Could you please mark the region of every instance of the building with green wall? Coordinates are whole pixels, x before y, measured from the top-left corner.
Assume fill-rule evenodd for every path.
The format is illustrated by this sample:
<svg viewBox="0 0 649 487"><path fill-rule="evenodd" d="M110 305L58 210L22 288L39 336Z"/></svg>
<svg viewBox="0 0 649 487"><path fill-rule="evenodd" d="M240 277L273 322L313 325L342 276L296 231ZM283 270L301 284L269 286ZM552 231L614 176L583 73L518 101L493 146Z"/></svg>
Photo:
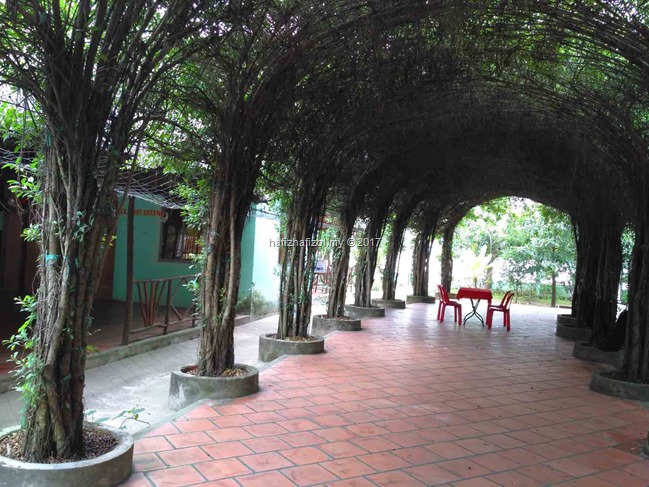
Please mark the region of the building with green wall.
<svg viewBox="0 0 649 487"><path fill-rule="evenodd" d="M243 235L241 257L241 281L239 293L239 313L256 316L263 315L276 309L279 286L279 279L277 271L279 260L278 248L270 245L270 241L279 238L276 218L263 209L260 205L255 205L249 214ZM180 249L168 248L174 245L164 245L171 240L180 241L173 233L180 227L173 227L169 224L179 218L179 210L165 208L140 198L135 198L134 233L134 281L164 278L201 273L199 267ZM119 216L114 244L113 299L119 301L126 301L126 271L127 216L125 208ZM189 290L183 287L178 289L173 300L175 306L186 307L191 304L192 296ZM139 302L138 292L134 289L134 301Z"/></svg>

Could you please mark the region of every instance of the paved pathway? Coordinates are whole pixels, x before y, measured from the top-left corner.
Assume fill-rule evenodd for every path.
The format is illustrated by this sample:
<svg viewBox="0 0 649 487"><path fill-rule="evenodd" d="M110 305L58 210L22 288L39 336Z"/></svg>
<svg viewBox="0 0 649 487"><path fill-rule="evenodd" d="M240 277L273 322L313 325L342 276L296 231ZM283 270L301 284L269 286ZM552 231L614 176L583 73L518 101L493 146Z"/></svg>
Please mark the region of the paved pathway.
<svg viewBox="0 0 649 487"><path fill-rule="evenodd" d="M572 343L554 336L556 310L513 306L511 333L496 324L490 332L473 320L460 329L449 319L441 325L434 320L436 305L417 304L406 310L389 310L387 319L363 320L363 331L331 334L327 339L327 353L316 356L291 356L262 371L259 394L227 402L203 402L136 441L135 472L126 486L203 486L403 486L452 485L457 487L510 485L623 486L649 486L649 462L638 453L649 424L649 411L640 403L615 399L588 391L589 377L596 366L571 357Z"/></svg>
<svg viewBox="0 0 649 487"><path fill-rule="evenodd" d="M169 371L186 364L196 363L198 340L192 340L138 355L103 366L88 370L85 397L87 411L95 411L89 415L89 420L94 421L104 418L112 418L105 423L118 427L122 426L132 433L142 430L151 424L155 425L175 413L167 407L169 384ZM274 332L277 326L277 316L272 316L267 318L235 327L235 353L238 361L259 366L258 355L258 338L260 334ZM19 424L21 404L19 394L14 391L0 394L0 430ZM140 422L131 420L124 421L125 417L115 418L123 411L135 408L144 408L139 416Z"/></svg>

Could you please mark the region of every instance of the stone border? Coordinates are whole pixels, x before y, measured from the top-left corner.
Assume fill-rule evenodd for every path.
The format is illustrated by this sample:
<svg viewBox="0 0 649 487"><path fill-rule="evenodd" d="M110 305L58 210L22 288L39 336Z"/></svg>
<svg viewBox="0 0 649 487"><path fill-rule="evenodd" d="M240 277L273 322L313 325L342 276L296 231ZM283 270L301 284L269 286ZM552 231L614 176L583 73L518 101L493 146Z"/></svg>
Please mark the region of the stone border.
<svg viewBox="0 0 649 487"><path fill-rule="evenodd" d="M435 296L423 296L410 295L406 296L406 304L419 303L424 303L433 304L437 301L436 300Z"/></svg>
<svg viewBox="0 0 649 487"><path fill-rule="evenodd" d="M372 305L374 306L386 308L397 309L406 309L406 303L404 300L394 299L390 300L376 299L372 299Z"/></svg>
<svg viewBox="0 0 649 487"><path fill-rule="evenodd" d="M111 487L126 481L130 476L132 472L134 441L132 437L124 431L104 425L87 425L87 427L108 431L116 437L118 444L114 449L107 453L98 457L81 461L53 464L31 463L15 460L0 456L0 485L16 487L62 487L77 486ZM4 435L20 428L13 428L5 430Z"/></svg>
<svg viewBox="0 0 649 487"><path fill-rule="evenodd" d="M649 401L649 384L636 383L619 380L606 376L613 371L609 370L593 371L590 384L590 390L607 395L623 399L645 401Z"/></svg>
<svg viewBox="0 0 649 487"><path fill-rule="evenodd" d="M325 351L325 339L319 336L313 337L315 340L307 341L298 341L279 339L275 338L276 334L263 334L259 336L259 359L264 362L270 362L283 355L308 355L322 353Z"/></svg>
<svg viewBox="0 0 649 487"><path fill-rule="evenodd" d="M363 307L352 305L345 305L345 313L351 317L357 319L368 318L385 317L385 308L379 307Z"/></svg>
<svg viewBox="0 0 649 487"><path fill-rule="evenodd" d="M171 409L176 410L180 409L202 399L224 399L241 397L255 393L259 391L258 380L259 372L257 368L249 365L235 364L236 367L247 368L247 373L241 376L229 377L203 377L182 372L196 365L190 365L176 369L171 372L168 404Z"/></svg>
<svg viewBox="0 0 649 487"><path fill-rule="evenodd" d="M594 362L610 364L617 368L618 368L622 361L624 352L622 350L615 352L599 350L596 346L592 346L588 343L578 343L573 346L573 357L583 360Z"/></svg>
<svg viewBox="0 0 649 487"><path fill-rule="evenodd" d="M581 328L574 326L563 325L557 323L555 334L558 338L559 337L572 340L587 341L590 339L591 331L589 328Z"/></svg>
<svg viewBox="0 0 649 487"><path fill-rule="evenodd" d="M312 320L311 329L311 333L317 336L324 336L335 331L361 331L361 319L330 318L325 315L314 315Z"/></svg>

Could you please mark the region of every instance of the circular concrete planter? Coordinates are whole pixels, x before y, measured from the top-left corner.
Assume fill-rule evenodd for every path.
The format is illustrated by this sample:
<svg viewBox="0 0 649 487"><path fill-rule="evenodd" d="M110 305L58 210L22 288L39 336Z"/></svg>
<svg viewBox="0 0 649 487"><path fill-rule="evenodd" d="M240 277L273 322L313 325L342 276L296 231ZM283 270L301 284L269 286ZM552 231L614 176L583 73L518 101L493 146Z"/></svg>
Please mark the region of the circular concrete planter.
<svg viewBox="0 0 649 487"><path fill-rule="evenodd" d="M581 328L574 326L572 326L557 324L555 335L559 337L572 340L586 341L590 340L591 330L587 328Z"/></svg>
<svg viewBox="0 0 649 487"><path fill-rule="evenodd" d="M132 437L123 431L103 425L87 425L86 427L110 432L118 441L117 446L110 452L92 459L79 461L53 464L31 463L15 460L0 456L0 485L16 487L61 487L78 486L111 487L124 482L131 475L132 469L134 442ZM4 433L16 431L17 427Z"/></svg>
<svg viewBox="0 0 649 487"><path fill-rule="evenodd" d="M436 298L433 296L422 296L408 295L406 298L406 302L407 304L418 303L425 303L432 304L436 302Z"/></svg>
<svg viewBox="0 0 649 487"><path fill-rule="evenodd" d="M323 336L334 331L361 331L361 319L341 318L330 318L323 315L317 315L313 317L311 328L311 334L318 336Z"/></svg>
<svg viewBox="0 0 649 487"><path fill-rule="evenodd" d="M577 318L569 314L558 314L556 320L557 324L555 334L556 336L572 340L587 341L590 339L591 330L588 328L582 328L578 327Z"/></svg>
<svg viewBox="0 0 649 487"><path fill-rule="evenodd" d="M313 337L313 340L308 341L282 340L275 338L276 334L264 334L259 336L259 359L264 362L269 362L283 355L306 355L323 353L325 349L325 339L319 336Z"/></svg>
<svg viewBox="0 0 649 487"><path fill-rule="evenodd" d="M556 319L556 323L562 325L568 326L577 327L577 319L576 317L571 315L572 314L558 314Z"/></svg>
<svg viewBox="0 0 649 487"><path fill-rule="evenodd" d="M385 317L385 308L379 307L363 307L351 305L345 305L345 313L351 317L359 319L366 318Z"/></svg>
<svg viewBox="0 0 649 487"><path fill-rule="evenodd" d="M235 367L246 368L246 373L240 376L228 377L204 377L185 373L185 371L196 369L196 365L186 366L171 372L170 387L168 403L171 409L178 410L202 399L223 399L240 397L255 393L259 391L258 380L259 370L249 365L235 364Z"/></svg>
<svg viewBox="0 0 649 487"><path fill-rule="evenodd" d="M600 351L596 346L591 346L587 343L575 343L573 350L573 357L592 362L604 363L612 365L617 368L618 368L621 363L623 356L623 351L612 352Z"/></svg>
<svg viewBox="0 0 649 487"><path fill-rule="evenodd" d="M403 300L393 299L395 300L372 299L372 305L374 306L386 308L397 309L406 309L406 302Z"/></svg>
<svg viewBox="0 0 649 487"><path fill-rule="evenodd" d="M624 399L644 401L649 401L649 384L629 382L617 379L610 375L616 371L606 370L594 371L591 378L590 390L611 396Z"/></svg>

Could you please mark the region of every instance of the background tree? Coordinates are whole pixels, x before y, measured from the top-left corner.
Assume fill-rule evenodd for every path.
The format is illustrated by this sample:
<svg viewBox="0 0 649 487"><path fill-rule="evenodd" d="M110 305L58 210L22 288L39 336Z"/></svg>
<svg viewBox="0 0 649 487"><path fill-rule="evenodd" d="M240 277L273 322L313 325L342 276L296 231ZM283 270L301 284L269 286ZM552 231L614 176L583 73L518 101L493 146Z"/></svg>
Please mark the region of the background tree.
<svg viewBox="0 0 649 487"><path fill-rule="evenodd" d="M501 255L505 262L505 273L518 295L522 293L523 281L533 281L538 287L542 281L551 281L551 306L557 306L557 277L561 274L571 276L571 282L574 282L575 260L575 245L570 221L566 215L554 209L540 205L521 202L510 211L507 227L503 241ZM531 301L531 296L534 290L533 286L528 287L528 301Z"/></svg>

